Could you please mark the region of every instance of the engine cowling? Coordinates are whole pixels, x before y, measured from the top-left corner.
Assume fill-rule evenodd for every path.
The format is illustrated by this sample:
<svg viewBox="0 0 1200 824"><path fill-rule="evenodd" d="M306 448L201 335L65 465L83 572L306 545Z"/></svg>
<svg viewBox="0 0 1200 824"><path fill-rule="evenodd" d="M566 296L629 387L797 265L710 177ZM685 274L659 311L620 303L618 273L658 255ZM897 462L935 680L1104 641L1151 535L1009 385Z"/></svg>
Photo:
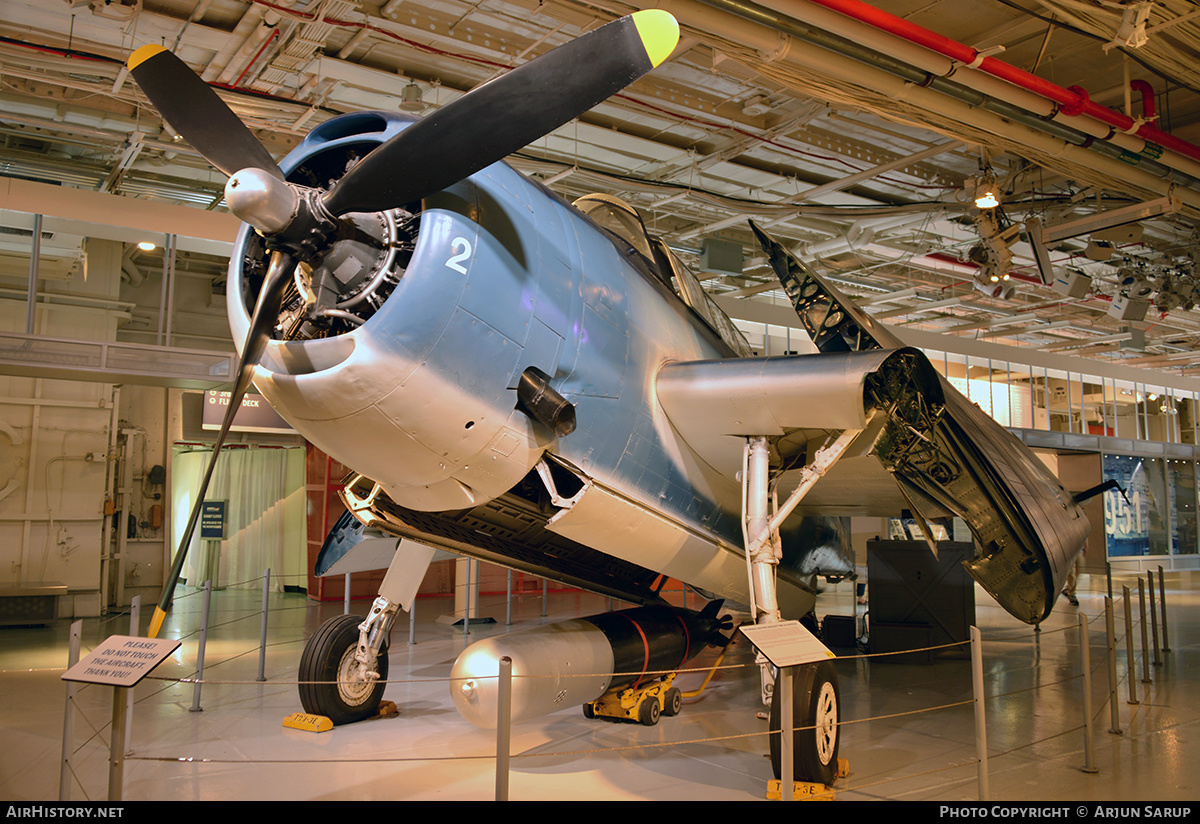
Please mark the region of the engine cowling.
<svg viewBox="0 0 1200 824"><path fill-rule="evenodd" d="M493 278L491 261L504 256L491 250L504 242L479 221L481 196L496 205L488 212L499 219L504 198L481 192L492 180L482 173L416 203L402 204L381 213L349 213L313 245L315 253L297 265L273 334L253 379L259 390L303 436L345 464L378 481L400 506L427 511L467 508L505 492L529 472L554 434L517 408L522 342L500 331L501 321L487 317L486 306L509 307L521 304L501 294L469 306L463 297L506 288L513 278ZM372 149L412 122L406 116L361 112L336 118L317 127L280 165L288 181L307 187L328 187ZM239 235L229 274L229 313L235 341L243 341L271 251L267 240L247 225Z"/></svg>

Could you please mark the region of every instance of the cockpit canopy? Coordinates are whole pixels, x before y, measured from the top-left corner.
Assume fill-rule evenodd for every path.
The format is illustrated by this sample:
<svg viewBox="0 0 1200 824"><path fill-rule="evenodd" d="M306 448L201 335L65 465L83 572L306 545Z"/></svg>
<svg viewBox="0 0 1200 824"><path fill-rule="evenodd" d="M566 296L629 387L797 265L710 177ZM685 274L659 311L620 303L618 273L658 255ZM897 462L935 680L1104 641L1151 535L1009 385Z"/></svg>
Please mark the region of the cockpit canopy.
<svg viewBox="0 0 1200 824"><path fill-rule="evenodd" d="M591 194L579 198L572 204L599 226L627 242L632 249L643 258L646 266L674 291L687 306L740 357L753 356L753 351L740 331L704 290L697 278L672 252L662 240L649 234L640 215L634 207L619 198L603 194Z"/></svg>

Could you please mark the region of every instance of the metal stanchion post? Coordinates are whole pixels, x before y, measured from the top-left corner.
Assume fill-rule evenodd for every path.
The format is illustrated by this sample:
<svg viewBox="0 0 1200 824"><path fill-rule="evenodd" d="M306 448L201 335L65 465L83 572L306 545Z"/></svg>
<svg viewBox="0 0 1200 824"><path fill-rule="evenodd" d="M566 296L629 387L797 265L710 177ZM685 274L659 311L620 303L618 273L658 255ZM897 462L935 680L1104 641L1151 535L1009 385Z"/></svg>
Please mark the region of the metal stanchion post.
<svg viewBox="0 0 1200 824"><path fill-rule="evenodd" d="M60 771L59 801L68 801L70 797L74 735L74 706L77 687L74 681L66 681L66 691ZM69 648L67 670L79 662L81 645L81 631L82 621L76 621L70 625Z"/></svg>
<svg viewBox="0 0 1200 824"><path fill-rule="evenodd" d="M972 666L977 754L979 760L978 783L980 801L989 801L986 723L981 634L977 627L971 626L972 654Z"/></svg>
<svg viewBox="0 0 1200 824"><path fill-rule="evenodd" d="M1167 624L1164 574L1162 565L1158 566L1159 596L1163 642L1163 652L1170 652Z"/></svg>
<svg viewBox="0 0 1200 824"><path fill-rule="evenodd" d="M126 725L124 745L124 753L131 754L132 718L134 695L134 689L126 689ZM131 600L130 625L129 635L135 637L139 635L140 621L140 612L141 596L137 595Z"/></svg>
<svg viewBox="0 0 1200 824"><path fill-rule="evenodd" d="M130 623L130 635L135 637L140 635L140 612L141 596L137 595L131 600Z"/></svg>
<svg viewBox="0 0 1200 824"><path fill-rule="evenodd" d="M1117 699L1118 686L1116 664L1115 621L1113 611L1113 602L1111 597L1105 597L1105 608L1106 633L1110 714L1111 718L1109 732L1113 734L1122 734L1119 717L1119 709Z"/></svg>
<svg viewBox="0 0 1200 824"><path fill-rule="evenodd" d="M466 565L466 585L463 630L464 640L469 636L470 632L469 628L471 615L473 577L474 573L474 561L468 557Z"/></svg>
<svg viewBox="0 0 1200 824"><path fill-rule="evenodd" d="M1089 773L1097 773L1099 769L1095 768L1094 737L1092 723L1092 697L1090 655L1090 646L1088 620L1084 613L1078 613L1078 622L1080 635L1081 665L1083 677L1083 716L1085 736L1085 764L1083 771Z"/></svg>
<svg viewBox="0 0 1200 824"><path fill-rule="evenodd" d="M548 613L548 580L543 577L542 588L542 617L546 617Z"/></svg>
<svg viewBox="0 0 1200 824"><path fill-rule="evenodd" d="M1154 666L1161 666L1161 662L1159 646L1157 612L1155 603L1154 586L1154 577L1152 572L1148 572L1146 585L1149 604L1149 614L1151 622L1151 634L1153 641L1153 662Z"/></svg>
<svg viewBox="0 0 1200 824"><path fill-rule="evenodd" d="M781 801L794 801L794 729L795 725L794 712L794 691L793 669L789 667L781 667L775 689L780 689L780 727Z"/></svg>
<svg viewBox="0 0 1200 824"><path fill-rule="evenodd" d="M1144 587L1144 582L1139 576L1138 583L1141 644L1143 667L1143 683L1151 683L1149 664L1148 644L1146 624L1146 611Z"/></svg>
<svg viewBox="0 0 1200 824"><path fill-rule="evenodd" d="M506 626L512 625L512 592L513 574L511 569L507 571L506 582Z"/></svg>
<svg viewBox="0 0 1200 824"><path fill-rule="evenodd" d="M1123 586L1124 613L1125 623L1125 640L1127 660L1127 680L1129 687L1129 698L1127 702L1132 705L1139 704L1136 693L1136 683L1135 674L1136 661L1134 653L1130 595L1130 590L1128 586Z"/></svg>
<svg viewBox="0 0 1200 824"><path fill-rule="evenodd" d="M408 643L413 646L416 643L415 636L415 612L417 600L414 594L409 611L409 636Z"/></svg>
<svg viewBox="0 0 1200 824"><path fill-rule="evenodd" d="M267 639L270 580L270 568L264 569L261 605L260 641L258 674L256 680L260 682L265 682L265 654Z"/></svg>
<svg viewBox="0 0 1200 824"><path fill-rule="evenodd" d="M110 735L108 802L118 802L123 800L123 772L124 758L123 747L126 718L126 693L128 688L122 687L113 687L113 710Z"/></svg>
<svg viewBox="0 0 1200 824"><path fill-rule="evenodd" d="M505 801L509 800L509 767L511 740L512 663L511 657L503 656L499 662L497 705L497 748L495 801Z"/></svg>
<svg viewBox="0 0 1200 824"><path fill-rule="evenodd" d="M351 573L346 573L344 576L343 614L350 614L351 586Z"/></svg>
<svg viewBox="0 0 1200 824"><path fill-rule="evenodd" d="M193 699L193 704L189 711L195 712L202 711L200 700L203 676L205 651L209 620L209 616L212 588L212 583L211 579L205 582L205 592L203 601L201 625L197 658L197 679L194 686Z"/></svg>

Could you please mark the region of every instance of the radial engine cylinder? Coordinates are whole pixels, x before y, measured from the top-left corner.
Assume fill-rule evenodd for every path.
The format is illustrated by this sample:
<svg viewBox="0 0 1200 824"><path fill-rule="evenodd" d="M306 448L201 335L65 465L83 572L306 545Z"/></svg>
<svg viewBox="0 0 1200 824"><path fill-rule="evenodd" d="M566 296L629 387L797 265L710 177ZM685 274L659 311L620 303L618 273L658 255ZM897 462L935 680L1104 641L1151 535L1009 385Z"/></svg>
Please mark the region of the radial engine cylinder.
<svg viewBox="0 0 1200 824"><path fill-rule="evenodd" d="M662 606L641 607L557 623L479 641L463 651L453 666L450 686L453 701L464 718L482 728L496 727L499 662L502 657L511 658L513 682L511 719L513 723L542 716L566 707L579 706L601 697L608 689L649 682L660 675L680 668L707 645L728 643L719 630L727 625L715 617L721 602L713 602L701 612Z"/></svg>

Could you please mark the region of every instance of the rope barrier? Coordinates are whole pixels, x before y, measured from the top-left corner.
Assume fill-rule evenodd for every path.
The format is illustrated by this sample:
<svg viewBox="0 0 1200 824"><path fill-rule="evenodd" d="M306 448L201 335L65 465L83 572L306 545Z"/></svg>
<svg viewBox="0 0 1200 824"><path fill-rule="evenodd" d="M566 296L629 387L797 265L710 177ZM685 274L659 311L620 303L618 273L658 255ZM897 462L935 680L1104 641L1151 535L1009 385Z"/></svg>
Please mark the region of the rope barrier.
<svg viewBox="0 0 1200 824"><path fill-rule="evenodd" d="M347 758L259 759L215 758L200 756L126 756L131 761L190 764L397 763L456 761L494 761L496 755ZM610 753L718 744L779 734L779 730L755 732L618 746L513 754L514 759L575 757ZM980 765L979 757L975 757L947 766L855 785L839 784L834 793L862 792L872 788ZM146 680L162 683L161 688L137 700L140 705L176 685L264 686L261 680L222 679L183 677L174 678L150 675ZM975 700L968 699L928 707L856 719L841 719L836 723L839 729L970 706ZM563 677L625 676L630 675L705 674L711 678L714 673L758 669L758 664L748 662L643 673L572 673ZM970 640L882 653L859 653L837 657L836 661L854 661L931 652L970 645ZM985 696L986 701L996 701L1064 685L1083 678L1081 674ZM983 637L984 644L1004 644L1022 640L1042 640L1080 627L1064 627L1041 632ZM989 756L1003 757L1079 731L1083 725L1077 725ZM75 707L91 728L91 734L74 752L79 752L102 736L109 723L96 727L81 708ZM429 679L388 678L380 682L388 685L452 683L449 677ZM338 681L301 681L271 679L271 687L334 684ZM206 666L219 667L259 651L260 647L256 645ZM229 626L262 614L260 609L215 626ZM303 642L303 637L272 642L268 646L287 646ZM300 606L274 607L269 613L312 608L305 604ZM513 678L539 679L557 677L512 674ZM1093 721L1103 716L1106 699L1094 714ZM1127 678L1135 670L1131 660L1121 678ZM811 726L794 726L793 732L815 728ZM1088 625L1100 620L1101 616L1087 618ZM1101 664L1092 668L1092 673L1103 668ZM188 633L181 641L196 633Z"/></svg>

